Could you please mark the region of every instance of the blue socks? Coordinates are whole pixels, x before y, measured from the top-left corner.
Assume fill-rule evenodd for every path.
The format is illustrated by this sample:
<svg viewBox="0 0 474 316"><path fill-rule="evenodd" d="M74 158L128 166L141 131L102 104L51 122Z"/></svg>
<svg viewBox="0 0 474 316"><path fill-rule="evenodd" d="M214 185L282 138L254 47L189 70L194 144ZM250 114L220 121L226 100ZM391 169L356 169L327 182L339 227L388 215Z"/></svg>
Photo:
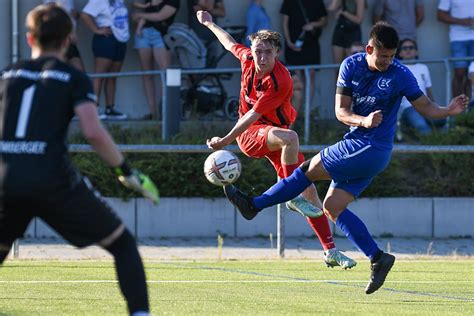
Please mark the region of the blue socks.
<svg viewBox="0 0 474 316"><path fill-rule="evenodd" d="M261 195L253 199L253 203L258 209L262 209L271 206L288 201L294 198L304 191L312 182L308 179L304 173L301 168L297 168L290 176L286 178L281 180L271 187Z"/></svg>
<svg viewBox="0 0 474 316"><path fill-rule="evenodd" d="M372 260L376 259L377 255L379 255L381 251L372 237L368 231L365 225L356 215L346 208L338 217L336 223L339 228L345 233L346 237L350 240L368 257Z"/></svg>

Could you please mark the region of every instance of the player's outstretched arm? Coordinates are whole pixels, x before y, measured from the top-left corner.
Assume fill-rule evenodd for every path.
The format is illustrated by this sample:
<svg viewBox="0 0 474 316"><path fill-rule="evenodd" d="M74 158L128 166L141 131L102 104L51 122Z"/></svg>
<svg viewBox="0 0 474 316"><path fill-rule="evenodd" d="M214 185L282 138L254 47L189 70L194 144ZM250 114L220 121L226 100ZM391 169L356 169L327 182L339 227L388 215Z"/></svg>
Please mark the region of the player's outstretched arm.
<svg viewBox="0 0 474 316"><path fill-rule="evenodd" d="M216 24L214 23L211 15L209 12L200 10L195 13L199 22L211 30L226 50L230 51L232 47L237 43L233 37L228 33L221 28Z"/></svg>
<svg viewBox="0 0 474 316"><path fill-rule="evenodd" d="M149 177L136 170L131 169L125 162L124 158L108 132L103 127L97 115L97 106L92 101L88 101L76 106L74 110L79 119L81 130L84 136L104 162L113 168L114 173L118 176L119 181L125 186L138 192L155 203L159 203L159 192L155 185Z"/></svg>
<svg viewBox="0 0 474 316"><path fill-rule="evenodd" d="M465 111L468 107L469 99L466 95L462 94L453 98L447 107L442 107L440 106L424 95L413 101L412 100L412 104L419 113L428 118L433 119L442 119L451 116L457 115Z"/></svg>

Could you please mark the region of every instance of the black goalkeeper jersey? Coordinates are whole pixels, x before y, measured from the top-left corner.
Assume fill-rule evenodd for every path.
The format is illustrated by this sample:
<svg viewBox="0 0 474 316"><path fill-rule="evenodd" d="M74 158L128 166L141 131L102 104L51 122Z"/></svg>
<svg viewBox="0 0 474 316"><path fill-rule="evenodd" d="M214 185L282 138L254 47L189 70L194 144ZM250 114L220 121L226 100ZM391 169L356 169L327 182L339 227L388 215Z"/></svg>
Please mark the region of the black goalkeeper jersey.
<svg viewBox="0 0 474 316"><path fill-rule="evenodd" d="M86 75L54 57L42 57L34 60L21 61L3 70L0 79L0 189L5 196L25 196L50 194L75 187L79 180L79 174L68 159L67 146L67 132L68 126L74 114L74 107L86 101L96 102L96 97L89 79Z"/></svg>

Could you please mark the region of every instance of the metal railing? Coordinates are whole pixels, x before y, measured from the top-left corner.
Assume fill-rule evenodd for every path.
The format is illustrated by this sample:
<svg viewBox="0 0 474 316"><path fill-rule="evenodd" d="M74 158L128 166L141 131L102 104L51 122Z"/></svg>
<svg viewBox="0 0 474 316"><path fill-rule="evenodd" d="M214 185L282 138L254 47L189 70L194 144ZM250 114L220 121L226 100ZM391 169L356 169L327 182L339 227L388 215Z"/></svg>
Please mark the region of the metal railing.
<svg viewBox="0 0 474 316"><path fill-rule="evenodd" d="M451 81L452 79L452 69L451 64L456 61L474 61L474 56L473 57L459 58L422 59L418 60L407 61L406 64L420 63L431 64L443 64L446 73L445 82L446 96L445 105L449 104L452 97ZM162 89L163 93L162 99L163 101L163 115L166 110L166 106L171 104L166 92L166 70L154 70L152 71L140 71L118 72L110 73L90 74L90 78L102 77L123 77L149 75L157 75L161 76ZM305 97L304 106L304 123L303 144L309 144L311 130L310 126L311 120L311 97L311 86L305 83L305 89L304 93ZM206 68L204 69L182 69L180 73L184 76L187 75L206 74L241 73L241 68L226 68L210 69ZM332 70L340 68L338 64L325 64L323 65L287 66L288 70L300 70L304 72L305 82L310 82L310 70ZM163 121L163 129L168 123ZM162 115L165 121L166 116Z"/></svg>

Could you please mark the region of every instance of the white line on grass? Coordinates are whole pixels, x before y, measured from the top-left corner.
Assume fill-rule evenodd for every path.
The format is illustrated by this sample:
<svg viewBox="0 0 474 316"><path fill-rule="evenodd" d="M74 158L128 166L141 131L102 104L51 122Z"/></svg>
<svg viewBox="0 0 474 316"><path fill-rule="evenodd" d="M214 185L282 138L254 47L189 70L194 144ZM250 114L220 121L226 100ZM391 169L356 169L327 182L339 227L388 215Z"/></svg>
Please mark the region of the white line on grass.
<svg viewBox="0 0 474 316"><path fill-rule="evenodd" d="M324 280L319 280L147 280L148 283L366 283L368 280ZM65 283L63 284L74 283L117 283L117 280L0 280L0 284L58 284ZM392 283L424 284L462 283L474 283L474 280L432 280L428 281L424 280L417 281L409 280L396 280L394 281L386 281L385 284Z"/></svg>

